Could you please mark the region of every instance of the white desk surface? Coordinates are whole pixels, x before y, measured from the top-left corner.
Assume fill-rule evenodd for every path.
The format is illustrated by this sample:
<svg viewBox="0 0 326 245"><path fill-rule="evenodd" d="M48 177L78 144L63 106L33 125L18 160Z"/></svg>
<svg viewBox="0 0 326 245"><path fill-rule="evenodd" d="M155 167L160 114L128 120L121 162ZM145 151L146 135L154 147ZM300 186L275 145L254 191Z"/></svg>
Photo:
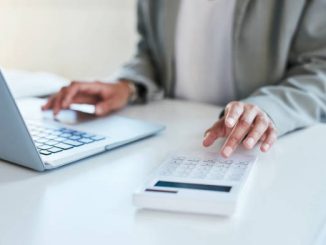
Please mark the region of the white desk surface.
<svg viewBox="0 0 326 245"><path fill-rule="evenodd" d="M26 245L91 244L120 244L147 245L160 244L164 245L179 244L227 245L232 244L269 245L311 245L326 220L326 175L325 146L326 126L320 125L294 133L280 139L271 152L265 155L261 154L246 192L236 214L232 218L139 210L133 207L131 200L133 192L169 152L188 147L200 146L203 133L218 117L220 109L216 107L192 103L165 100L144 106L134 106L123 110L120 114L142 119L161 122L167 126L166 131L156 136L82 161L50 172L40 173L3 162L0 163L0 245L22 244Z"/></svg>

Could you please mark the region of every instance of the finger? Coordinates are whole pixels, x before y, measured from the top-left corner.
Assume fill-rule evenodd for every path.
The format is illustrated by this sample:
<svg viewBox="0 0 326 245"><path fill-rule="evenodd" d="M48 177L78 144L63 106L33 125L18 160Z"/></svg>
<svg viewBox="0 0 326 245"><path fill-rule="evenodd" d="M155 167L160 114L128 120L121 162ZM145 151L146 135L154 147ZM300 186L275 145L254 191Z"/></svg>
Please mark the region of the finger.
<svg viewBox="0 0 326 245"><path fill-rule="evenodd" d="M96 103L96 112L95 112L97 116L103 116L108 114L114 110L115 108L113 106L113 101L109 99L106 100L101 102L100 101L97 105Z"/></svg>
<svg viewBox="0 0 326 245"><path fill-rule="evenodd" d="M223 126L224 122L224 120L220 120L209 129L206 131L203 142L203 146L208 147L212 145L217 139L224 136L225 135L225 131Z"/></svg>
<svg viewBox="0 0 326 245"><path fill-rule="evenodd" d="M261 142L263 142L266 138L267 137L266 132L265 132L259 140Z"/></svg>
<svg viewBox="0 0 326 245"><path fill-rule="evenodd" d="M260 148L262 152L266 152L270 149L277 139L277 133L274 127L272 125L267 131L266 138L262 143Z"/></svg>
<svg viewBox="0 0 326 245"><path fill-rule="evenodd" d="M248 149L252 149L264 134L267 129L268 129L269 123L268 118L267 120L266 116L261 115L256 117L253 128L250 131L246 138L243 142L243 145Z"/></svg>
<svg viewBox="0 0 326 245"><path fill-rule="evenodd" d="M239 102L233 102L229 103L226 109L227 111L225 119L225 125L230 128L234 127L236 123L237 122L244 111L244 107L243 103Z"/></svg>
<svg viewBox="0 0 326 245"><path fill-rule="evenodd" d="M102 84L98 82L94 82L90 83L86 82L72 82L68 89L65 97L63 103L63 105L67 108L72 104L74 99L79 93L83 94L85 93L91 95L100 95L102 90Z"/></svg>
<svg viewBox="0 0 326 245"><path fill-rule="evenodd" d="M72 103L83 104L93 104L93 105L97 103L98 103L99 99L99 97L97 96L83 94L79 94L77 95L73 98Z"/></svg>
<svg viewBox="0 0 326 245"><path fill-rule="evenodd" d="M257 115L257 111L249 109L250 110L245 111L245 112L231 132L222 148L221 149L221 155L226 158L230 156L234 151L246 135L252 126L254 120L256 115Z"/></svg>
<svg viewBox="0 0 326 245"><path fill-rule="evenodd" d="M63 106L67 108L70 106L74 98L77 94L79 91L81 84L76 82L72 82L68 88L68 90L65 97L63 101Z"/></svg>
<svg viewBox="0 0 326 245"><path fill-rule="evenodd" d="M53 103L53 114L56 115L59 113L61 109L63 109L62 105L62 101L63 99L67 88L65 87L64 86L61 90L56 96Z"/></svg>
<svg viewBox="0 0 326 245"><path fill-rule="evenodd" d="M55 99L55 96L57 95L52 95L54 96L51 96L45 104L41 107L43 111L44 110L48 110L52 108L53 107L53 103Z"/></svg>

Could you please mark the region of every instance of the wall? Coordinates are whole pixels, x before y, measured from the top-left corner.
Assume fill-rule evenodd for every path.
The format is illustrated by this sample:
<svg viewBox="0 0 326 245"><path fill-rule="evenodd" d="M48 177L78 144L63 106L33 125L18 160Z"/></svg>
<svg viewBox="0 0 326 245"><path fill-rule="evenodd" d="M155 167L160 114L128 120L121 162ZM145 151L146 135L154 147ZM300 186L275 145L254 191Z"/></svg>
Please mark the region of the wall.
<svg viewBox="0 0 326 245"><path fill-rule="evenodd" d="M104 77L109 75L132 55L137 37L135 33L136 22L135 17L135 11L136 1L132 0L0 0L0 65L4 67L34 71L47 71L56 73L72 79L92 77Z"/></svg>

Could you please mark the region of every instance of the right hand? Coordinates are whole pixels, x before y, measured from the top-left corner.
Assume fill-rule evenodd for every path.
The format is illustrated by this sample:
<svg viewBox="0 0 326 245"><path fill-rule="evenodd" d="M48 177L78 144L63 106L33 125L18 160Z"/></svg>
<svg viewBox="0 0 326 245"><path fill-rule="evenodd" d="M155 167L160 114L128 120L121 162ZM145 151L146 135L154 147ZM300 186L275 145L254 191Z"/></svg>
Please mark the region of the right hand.
<svg viewBox="0 0 326 245"><path fill-rule="evenodd" d="M126 81L120 81L116 83L90 82L80 82L74 81L68 86L63 88L56 94L49 98L46 104L42 106L42 110L47 110L52 109L55 116L63 109L68 109L72 103L86 104L91 104L95 105L96 111L96 116L103 116L120 109L127 105L131 92L129 87Z"/></svg>
<svg viewBox="0 0 326 245"><path fill-rule="evenodd" d="M262 109L255 105L238 101L233 101L226 106L225 115L221 118L210 128L206 131L203 143L204 147L210 147L219 137L226 137L226 141L222 147L220 152L223 157L228 158L234 151L241 143L248 150L252 149L255 145L260 144L260 148L262 152L266 152L270 149L277 139L277 130L272 120Z"/></svg>

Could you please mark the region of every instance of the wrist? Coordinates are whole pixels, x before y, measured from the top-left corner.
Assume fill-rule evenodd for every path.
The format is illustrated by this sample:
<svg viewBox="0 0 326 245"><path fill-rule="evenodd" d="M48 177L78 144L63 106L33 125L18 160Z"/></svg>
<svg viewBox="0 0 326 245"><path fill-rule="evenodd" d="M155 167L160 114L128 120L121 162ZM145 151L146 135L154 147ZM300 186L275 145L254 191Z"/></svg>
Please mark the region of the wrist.
<svg viewBox="0 0 326 245"><path fill-rule="evenodd" d="M127 80L120 80L119 83L125 86L125 87L128 91L128 99L129 103L131 103L135 102L138 98L138 93L137 88L134 82Z"/></svg>

